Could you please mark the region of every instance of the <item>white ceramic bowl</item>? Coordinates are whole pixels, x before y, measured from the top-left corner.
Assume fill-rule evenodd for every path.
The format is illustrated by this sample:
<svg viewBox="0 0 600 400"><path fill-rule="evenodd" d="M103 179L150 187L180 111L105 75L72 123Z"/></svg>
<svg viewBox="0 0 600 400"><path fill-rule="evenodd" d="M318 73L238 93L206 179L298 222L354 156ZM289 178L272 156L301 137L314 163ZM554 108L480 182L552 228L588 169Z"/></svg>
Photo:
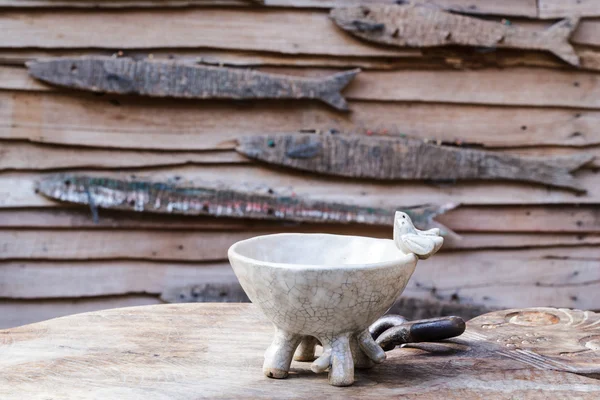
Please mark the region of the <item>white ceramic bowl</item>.
<svg viewBox="0 0 600 400"><path fill-rule="evenodd" d="M240 282L251 301L260 308L279 329L310 336L334 335L366 328L388 310L404 289L416 267L417 257L413 254L404 254L396 246L392 240L340 235L291 233L259 236L236 243L229 250L229 259Z"/></svg>
<svg viewBox="0 0 600 400"><path fill-rule="evenodd" d="M353 381L353 364L369 366L368 359L378 362L384 361L385 354L369 335L367 327L384 314L403 291L416 267L418 258L425 258L437 251L443 241L436 232L418 233L405 213L396 213L395 240L324 234L305 234L295 233L260 236L235 243L229 250L228 256L235 273L251 301L261 309L277 328L274 340L266 354L263 369L267 377L286 378L294 352L300 343L296 359L306 360L313 358L316 339L323 345L324 354L312 364L313 371L319 372L330 368L330 383L339 386L350 385ZM419 256L407 251L416 240ZM429 251L422 250L421 244L431 244Z"/></svg>

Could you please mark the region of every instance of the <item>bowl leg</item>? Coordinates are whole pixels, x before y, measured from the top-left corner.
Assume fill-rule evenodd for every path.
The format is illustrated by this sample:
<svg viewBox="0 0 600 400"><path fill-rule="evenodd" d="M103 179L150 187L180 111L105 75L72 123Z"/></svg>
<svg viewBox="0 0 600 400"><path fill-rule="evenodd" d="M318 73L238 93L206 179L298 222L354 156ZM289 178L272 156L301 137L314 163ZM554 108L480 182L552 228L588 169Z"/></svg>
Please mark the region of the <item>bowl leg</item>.
<svg viewBox="0 0 600 400"><path fill-rule="evenodd" d="M265 354L265 358L263 366L263 371L266 376L271 378L282 379L287 377L292 359L295 351L302 338L301 335L284 331L278 328L277 329L272 342Z"/></svg>
<svg viewBox="0 0 600 400"><path fill-rule="evenodd" d="M318 339L312 336L304 336L301 341L294 355L294 361L300 361L311 362L315 360L315 350L316 346L319 342Z"/></svg>

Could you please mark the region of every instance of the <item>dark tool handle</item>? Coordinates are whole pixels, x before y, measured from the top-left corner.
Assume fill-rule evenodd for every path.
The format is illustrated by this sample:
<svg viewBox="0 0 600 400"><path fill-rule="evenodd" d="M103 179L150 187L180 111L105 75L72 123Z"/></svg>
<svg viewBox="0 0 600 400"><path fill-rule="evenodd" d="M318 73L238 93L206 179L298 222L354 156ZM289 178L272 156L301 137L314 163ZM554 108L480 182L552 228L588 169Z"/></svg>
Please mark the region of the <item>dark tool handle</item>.
<svg viewBox="0 0 600 400"><path fill-rule="evenodd" d="M450 317L445 317L407 322L391 327L380 334L376 341L386 352L399 345L407 343L432 342L450 338L461 335L465 330L466 326L464 320L459 317L452 316Z"/></svg>
<svg viewBox="0 0 600 400"><path fill-rule="evenodd" d="M394 314L387 314L380 318L376 321L369 327L369 331L373 339L377 339L383 332L393 327L407 322L406 318L402 316Z"/></svg>

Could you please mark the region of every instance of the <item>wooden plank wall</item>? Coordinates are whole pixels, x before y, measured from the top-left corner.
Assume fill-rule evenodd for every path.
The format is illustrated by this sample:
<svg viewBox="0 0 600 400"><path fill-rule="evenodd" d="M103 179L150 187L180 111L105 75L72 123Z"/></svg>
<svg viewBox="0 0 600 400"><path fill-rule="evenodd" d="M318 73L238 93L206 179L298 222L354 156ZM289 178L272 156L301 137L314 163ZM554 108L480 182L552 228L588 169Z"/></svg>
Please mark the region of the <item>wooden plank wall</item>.
<svg viewBox="0 0 600 400"><path fill-rule="evenodd" d="M259 234L282 231L322 231L390 238L392 229L356 226L298 225L206 218L190 218L102 212L96 225L88 210L52 202L34 192L35 181L56 171L81 172L126 178L133 176L161 180L178 178L193 182L214 181L273 189L314 198L371 206L397 207L428 202L461 202L461 206L437 219L462 235L462 241L448 241L443 252L420 264L406 291L411 306L404 309L409 317L427 315L427 311L413 312L416 304L444 304L435 310L449 310L541 306L600 309L600 74L600 6L594 0L438 0L437 4L453 10L512 20L513 25L542 30L556 19L576 15L584 17L572 39L583 65L575 70L546 53L502 50L481 53L463 50L385 48L359 41L338 29L328 18L328 8L349 2L338 0L267 0L263 6L246 0L0 0L0 290L0 328L96 309L173 301L166 293L189 293L190 286L236 288L236 280L226 260L226 250L233 242ZM233 152L236 137L269 132L293 132L304 129L333 130L357 134L387 133L474 144L507 153L540 156L595 154L597 159L576 175L589 191L583 195L533 185L491 182L444 184L418 183L374 183L269 169ZM30 78L23 63L42 56L113 55L249 68L301 76L321 76L356 66L364 69L344 92L353 112L345 115L315 102L271 101L191 101L91 94L55 88ZM180 294L182 301L198 298L220 301L228 300L227 288L213 296ZM352 0L352 4L374 3L369 0Z"/></svg>

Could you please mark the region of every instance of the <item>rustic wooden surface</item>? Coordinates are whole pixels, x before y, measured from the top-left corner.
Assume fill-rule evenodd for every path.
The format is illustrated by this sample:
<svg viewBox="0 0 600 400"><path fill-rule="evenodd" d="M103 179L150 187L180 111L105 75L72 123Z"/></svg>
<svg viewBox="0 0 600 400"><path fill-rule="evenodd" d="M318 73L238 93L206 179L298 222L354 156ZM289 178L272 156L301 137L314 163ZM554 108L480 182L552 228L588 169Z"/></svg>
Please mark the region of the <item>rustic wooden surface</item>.
<svg viewBox="0 0 600 400"><path fill-rule="evenodd" d="M270 380L261 374L262 356L271 339L273 328L252 305L193 304L130 308L88 313L39 323L0 332L2 355L0 359L0 393L3 399L91 398L110 397L122 399L162 399L206 397L231 398L311 398L316 392L325 397L340 396L347 398L397 398L401 396L426 399L451 398L471 399L540 398L569 398L596 399L600 393L600 381L588 376L599 372L598 338L593 336L600 326L597 314L549 309L508 310L476 318L468 322L466 334L444 343L420 345L423 349L408 348L392 350L384 363L371 370L358 371L354 387L339 389L328 385L325 374L314 375L305 363L293 362L291 376L286 380Z"/></svg>
<svg viewBox="0 0 600 400"><path fill-rule="evenodd" d="M461 203L460 207L435 219L466 237L460 248L449 249L417 270L407 290L414 301L413 315L436 316L436 310L520 307L545 305L600 309L597 242L600 231L600 136L599 123L600 20L596 0L435 0L436 5L530 32L542 32L561 18L582 16L571 42L582 63L577 70L547 52L474 48L387 48L358 40L337 27L328 15L330 7L381 3L375 0L266 0L265 7L241 0L0 0L0 136L0 263L0 326L7 327L73 313L130 305L155 304L163 297L190 286L234 284L224 253L232 239L280 231L337 233L389 238L388 228L353 225L293 224L204 217L193 218L102 210L96 225L88 208L75 208L43 198L33 190L36 180L57 172L167 181L181 178L197 186L218 181L247 188L357 205L395 207L424 203ZM489 149L511 155L543 157L595 154L596 160L574 174L590 193L584 196L527 184L503 182L492 183L394 182L390 185L269 168L250 162L235 152L236 138L329 129L365 137L401 135ZM317 101L204 101L151 98L75 91L43 84L28 75L25 63L42 57L125 56L140 60L253 69L260 72L316 78L355 68L364 69L344 92L352 112L343 114Z"/></svg>

